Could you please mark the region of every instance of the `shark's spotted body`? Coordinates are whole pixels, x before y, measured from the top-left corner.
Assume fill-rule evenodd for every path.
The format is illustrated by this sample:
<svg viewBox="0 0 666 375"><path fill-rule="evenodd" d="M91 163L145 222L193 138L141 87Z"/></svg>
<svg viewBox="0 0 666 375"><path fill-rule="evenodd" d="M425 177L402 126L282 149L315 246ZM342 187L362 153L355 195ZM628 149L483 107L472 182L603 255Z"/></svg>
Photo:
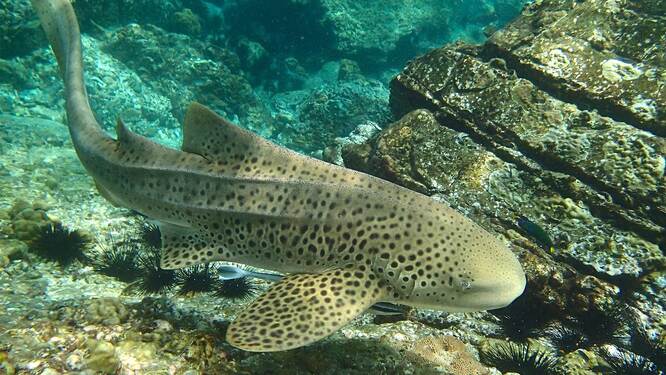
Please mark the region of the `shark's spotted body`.
<svg viewBox="0 0 666 375"><path fill-rule="evenodd" d="M384 301L451 311L472 311L506 306L521 293L525 284L524 274L514 255L496 238L452 209L420 194L368 175L321 162L279 147L231 124L201 105L192 103L185 118L182 150L169 149L131 132L119 121L116 141L106 135L95 120L88 103L83 81L79 30L73 10L68 0L33 0L64 75L70 131L78 156L104 196L115 204L130 208L159 221L163 237L162 264L163 268L176 268L218 260L233 261L291 274L277 283L239 314L227 331L227 341L240 348L253 351L275 351L298 347L326 337L377 302Z"/></svg>

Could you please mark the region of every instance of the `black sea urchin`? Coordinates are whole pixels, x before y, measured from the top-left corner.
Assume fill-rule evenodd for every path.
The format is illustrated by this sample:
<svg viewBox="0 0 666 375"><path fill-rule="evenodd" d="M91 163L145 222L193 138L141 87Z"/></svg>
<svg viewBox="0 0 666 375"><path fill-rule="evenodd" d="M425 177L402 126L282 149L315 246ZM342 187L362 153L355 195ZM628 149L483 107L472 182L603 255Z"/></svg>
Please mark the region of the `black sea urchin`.
<svg viewBox="0 0 666 375"><path fill-rule="evenodd" d="M216 296L229 299L245 300L255 296L258 291L257 285L252 280L247 277L242 277L240 278L225 280L219 280L215 287L214 292Z"/></svg>
<svg viewBox="0 0 666 375"><path fill-rule="evenodd" d="M616 307L603 311L595 308L588 311L575 317L573 321L575 328L583 332L588 337L590 345L601 345L611 343L617 343L621 341L623 337L627 337L622 332L623 323L627 320L627 313L625 309Z"/></svg>
<svg viewBox="0 0 666 375"><path fill-rule="evenodd" d="M212 291L216 280L208 265L197 265L187 268L178 270L176 274L176 283L179 287L178 294L185 295Z"/></svg>
<svg viewBox="0 0 666 375"><path fill-rule="evenodd" d="M666 371L666 348L659 344L656 339L651 338L648 333L642 328L637 327L633 329L630 337L631 351L649 359L662 371Z"/></svg>
<svg viewBox="0 0 666 375"><path fill-rule="evenodd" d="M98 252L94 261L94 267L96 271L105 275L113 277L124 282L131 282L137 279L142 274L138 264L138 259L141 249L137 241L127 238L111 245L110 247L102 246L102 250Z"/></svg>
<svg viewBox="0 0 666 375"><path fill-rule="evenodd" d="M74 260L85 261L88 259L83 252L90 246L90 241L84 234L77 230L73 230L65 227L60 223L50 223L43 228L39 235L31 244L30 249L43 258L54 261L64 266L71 264Z"/></svg>
<svg viewBox="0 0 666 375"><path fill-rule="evenodd" d="M487 365L494 367L503 372L515 372L524 375L553 375L558 374L559 362L557 358L544 351L532 348L527 344L518 344L510 342L506 343L502 343L491 346L489 349L481 351L480 356L481 362Z"/></svg>
<svg viewBox="0 0 666 375"><path fill-rule="evenodd" d="M553 312L538 299L527 294L523 294L508 306L500 309L489 311L500 320L503 335L515 341L525 341L537 331L545 327L551 321L556 318Z"/></svg>
<svg viewBox="0 0 666 375"><path fill-rule="evenodd" d="M138 261L141 272L139 278L129 286L128 290L144 295L151 294L156 294L163 293L171 289L176 284L176 272L173 270L165 270L160 267L160 254L157 252L149 252L138 257Z"/></svg>
<svg viewBox="0 0 666 375"><path fill-rule="evenodd" d="M659 369L656 364L650 361L649 359L634 353L622 350L615 354L610 353L608 350L603 350L602 354L608 365L604 372L611 375L664 375L664 372Z"/></svg>
<svg viewBox="0 0 666 375"><path fill-rule="evenodd" d="M586 348L590 346L590 341L588 336L578 329L566 326L566 325L559 324L545 331L547 334L554 346L560 351L564 353L569 353L582 348Z"/></svg>
<svg viewBox="0 0 666 375"><path fill-rule="evenodd" d="M140 231L140 235L143 242L147 245L154 248L159 249L161 248L161 233L159 227L156 225L145 221L141 227Z"/></svg>

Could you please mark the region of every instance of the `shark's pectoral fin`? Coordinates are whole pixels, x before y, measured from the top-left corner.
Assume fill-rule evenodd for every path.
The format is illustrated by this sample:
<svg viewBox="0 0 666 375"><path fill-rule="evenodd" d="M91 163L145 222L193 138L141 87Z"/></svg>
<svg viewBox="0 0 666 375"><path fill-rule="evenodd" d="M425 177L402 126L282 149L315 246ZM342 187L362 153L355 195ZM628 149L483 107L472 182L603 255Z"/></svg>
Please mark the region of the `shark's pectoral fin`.
<svg viewBox="0 0 666 375"><path fill-rule="evenodd" d="M359 271L334 269L320 274L296 274L288 276L272 286L267 292L259 297L237 316L228 329L226 338L231 345L247 351L266 352L286 350L310 344L329 335L343 326L362 313L374 303L382 299L386 293L386 289L373 274Z"/></svg>
<svg viewBox="0 0 666 375"><path fill-rule="evenodd" d="M158 225L160 229L162 247L160 261L160 267L164 269L175 269L187 267L196 264L219 260L223 259L221 248L215 249L210 247L209 243L197 230L172 224L160 222Z"/></svg>

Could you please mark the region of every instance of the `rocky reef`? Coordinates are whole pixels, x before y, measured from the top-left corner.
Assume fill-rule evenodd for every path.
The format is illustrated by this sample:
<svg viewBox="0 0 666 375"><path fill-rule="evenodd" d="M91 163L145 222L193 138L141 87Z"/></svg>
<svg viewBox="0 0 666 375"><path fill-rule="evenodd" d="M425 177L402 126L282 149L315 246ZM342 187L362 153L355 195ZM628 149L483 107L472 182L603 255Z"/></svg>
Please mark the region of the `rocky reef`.
<svg viewBox="0 0 666 375"><path fill-rule="evenodd" d="M477 40L483 39L483 27L497 28L509 21L520 9L525 2L520 0L492 1L444 2L436 0L416 1L392 1L310 0L278 0L267 3L257 0L232 2L225 10L225 22L236 35L264 46L274 53L296 54L298 58L310 60L322 56L318 54L303 57L303 52L315 50L326 55L337 55L361 61L367 66L380 65L397 61L402 62L418 53L451 40L462 38Z"/></svg>
<svg viewBox="0 0 666 375"><path fill-rule="evenodd" d="M644 32L660 22L650 2L627 4L585 1L539 1L527 7L522 16L495 34L482 46L458 44L435 49L409 63L391 82L390 108L399 120L365 143L343 146L341 152L345 165L372 173L444 200L489 229L504 234L520 255L528 274L527 295L557 310L559 315L576 317L594 311L609 312L616 308L632 310L630 326L637 324L664 338L666 298L653 292L663 288L666 274L666 220L666 142L663 131L666 102L662 94L664 62L656 50L645 47L643 56L636 55L635 45L651 46L653 33ZM550 237L552 246L545 247L533 231L519 224L526 218Z"/></svg>

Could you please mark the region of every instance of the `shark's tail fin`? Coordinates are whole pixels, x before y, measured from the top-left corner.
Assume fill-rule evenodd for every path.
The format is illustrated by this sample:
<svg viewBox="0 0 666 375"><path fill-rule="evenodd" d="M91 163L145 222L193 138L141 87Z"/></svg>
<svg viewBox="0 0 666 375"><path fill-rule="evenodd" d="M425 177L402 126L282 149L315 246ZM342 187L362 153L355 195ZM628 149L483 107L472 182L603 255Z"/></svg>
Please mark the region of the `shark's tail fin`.
<svg viewBox="0 0 666 375"><path fill-rule="evenodd" d="M69 0L32 0L32 4L40 19L42 26L45 31L55 55L64 81L70 132L75 146L79 150L83 144L82 139L86 139L90 142L94 142L97 137L107 138L94 116L89 104L83 77L83 67L80 31L74 10Z"/></svg>
<svg viewBox="0 0 666 375"><path fill-rule="evenodd" d="M65 75L67 63L67 52L72 40L79 38L79 29L69 0L32 0L33 7L38 15L57 60L63 76Z"/></svg>

